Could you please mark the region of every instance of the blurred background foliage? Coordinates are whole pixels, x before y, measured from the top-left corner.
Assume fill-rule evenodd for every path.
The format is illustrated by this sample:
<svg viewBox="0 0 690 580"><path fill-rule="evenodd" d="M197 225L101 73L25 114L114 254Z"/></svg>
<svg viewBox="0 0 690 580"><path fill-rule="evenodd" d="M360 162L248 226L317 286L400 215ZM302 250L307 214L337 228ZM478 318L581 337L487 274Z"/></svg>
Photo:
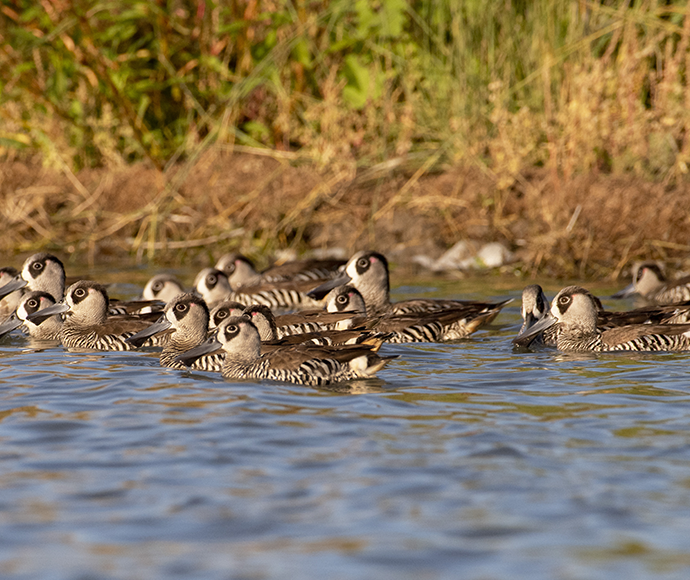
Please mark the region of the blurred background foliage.
<svg viewBox="0 0 690 580"><path fill-rule="evenodd" d="M0 0L0 153L10 155L40 151L46 163L64 162L74 169L104 165L120 165L147 158L159 168L184 157L204 143L221 142L299 151L322 168L331 164L370 165L413 152L441 151L447 161L477 163L495 173L499 188L509 187L525 166L550 166L565 177L594 168L676 178L687 171L690 104L688 71L689 3L679 0L499 0L333 0L106 0Z"/></svg>
<svg viewBox="0 0 690 580"><path fill-rule="evenodd" d="M685 177L690 159L690 3L686 0L249 0L0 0L0 162L30 161L12 179L0 177L0 212L8 227L0 247L9 252L51 247L87 252L91 260L109 245L149 260L172 248L206 248L209 240L261 254L284 248L327 247L344 223L348 223L338 242L347 247L379 246L386 225L389 245L432 242L446 248L463 236L499 240L520 248L526 265L533 274L550 263L553 273L570 276L619 272L630 259L687 255L688 207ZM248 178L213 165L212 157L228 151L251 154L259 173ZM58 171L64 183L28 179L37 164ZM592 183L599 176L628 178L628 184ZM434 185L421 179L431 173L450 176ZM640 206L654 206L640 221ZM225 156L233 169L238 157Z"/></svg>

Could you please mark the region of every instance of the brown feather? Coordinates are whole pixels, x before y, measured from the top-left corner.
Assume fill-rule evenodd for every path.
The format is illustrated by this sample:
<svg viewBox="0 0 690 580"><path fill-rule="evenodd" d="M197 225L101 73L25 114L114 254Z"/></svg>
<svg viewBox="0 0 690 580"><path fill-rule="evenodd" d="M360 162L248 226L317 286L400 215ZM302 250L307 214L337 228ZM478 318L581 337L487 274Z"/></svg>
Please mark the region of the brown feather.
<svg viewBox="0 0 690 580"><path fill-rule="evenodd" d="M634 340L643 336L658 334L673 336L681 334L690 331L690 324L676 324L672 325L654 324L638 324L618 327L606 330L602 332L602 342L607 345L611 346Z"/></svg>
<svg viewBox="0 0 690 580"><path fill-rule="evenodd" d="M303 363L315 359L334 359L344 363L348 362L358 357L371 353L373 348L369 345L343 345L336 347L320 346L296 345L278 349L265 355L270 361L271 366L276 369L295 370Z"/></svg>

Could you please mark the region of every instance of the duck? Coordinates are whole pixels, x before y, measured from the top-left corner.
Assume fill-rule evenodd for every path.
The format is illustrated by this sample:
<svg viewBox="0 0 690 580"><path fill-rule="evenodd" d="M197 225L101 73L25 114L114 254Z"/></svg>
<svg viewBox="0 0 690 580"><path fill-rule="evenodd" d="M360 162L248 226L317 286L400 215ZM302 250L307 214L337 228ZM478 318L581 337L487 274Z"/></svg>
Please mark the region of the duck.
<svg viewBox="0 0 690 580"><path fill-rule="evenodd" d="M322 309L305 310L286 314L275 314L268 309L274 319L276 338L281 339L288 336L310 333L315 333L333 330L347 330L365 323L365 307L360 294L360 301L356 306L353 301L352 306L344 307L340 304L329 311ZM251 305L246 307L234 301L225 301L214 308L211 312L210 329L216 328L222 320L231 316L241 316ZM331 300L330 295L339 290L338 288L332 291L327 298Z"/></svg>
<svg viewBox="0 0 690 580"><path fill-rule="evenodd" d="M18 305L22 295L22 289L18 289L5 294L0 300L0 320L3 320L14 313ZM19 273L14 267L4 267L0 269L0 289L5 285L16 279Z"/></svg>
<svg viewBox="0 0 690 580"><path fill-rule="evenodd" d="M64 265L60 259L50 253L40 252L27 257L19 274L11 281L0 287L0 297L6 296L7 292L21 291L41 291L49 293L57 303L63 300L65 293L66 275ZM122 301L115 299L109 299L109 315L126 315L153 310L161 309L162 305L156 300L146 300Z"/></svg>
<svg viewBox="0 0 690 580"><path fill-rule="evenodd" d="M521 313L523 322L517 337L513 342L514 346L526 348L532 346L556 346L556 329L553 325L540 333L527 335L527 331L549 314L550 308L550 303L541 286L537 284L525 286L522 293L522 300ZM597 298L597 311L604 310ZM520 338L526 336L529 338Z"/></svg>
<svg viewBox="0 0 690 580"><path fill-rule="evenodd" d="M445 342L464 338L484 323L486 318L493 317L494 313L490 311L482 314L469 313L465 307L458 308L445 308L435 311L431 311L425 314L417 312L409 314L403 314L391 312L375 318L365 319L364 326L384 334L387 342L394 343L431 342ZM366 313L366 308L363 297L354 286L344 285L331 290L325 299L327 304L327 310L332 311L344 308L354 308Z"/></svg>
<svg viewBox="0 0 690 580"><path fill-rule="evenodd" d="M383 332L395 332L396 342L440 342L465 338L484 325L494 320L501 310L511 299L496 304L445 299L411 299L393 303L390 300L388 261L381 253L363 251L355 254L348 262L341 277L324 283L311 291L309 295L315 298L322 298L325 294L338 286L349 284L359 292L363 298L368 318L378 318L375 328Z"/></svg>
<svg viewBox="0 0 690 580"><path fill-rule="evenodd" d="M613 295L613 298L624 298L635 294L639 295L649 302L661 305L666 305L690 301L690 276L669 281L659 263L653 262L641 262L634 265L633 270L633 280L630 285Z"/></svg>
<svg viewBox="0 0 690 580"><path fill-rule="evenodd" d="M184 293L185 289L179 280L173 275L162 273L153 276L146 284L143 290L141 300L159 301L167 303L178 295Z"/></svg>
<svg viewBox="0 0 690 580"><path fill-rule="evenodd" d="M52 295L46 292L38 291L30 291L23 295L15 311L10 318L0 325L0 338L13 330L22 326L26 330L31 338L37 340L46 340L55 341L60 340L60 333L62 329L62 317L58 314L53 315L37 324L33 321L28 319L29 315L57 304Z"/></svg>
<svg viewBox="0 0 690 580"><path fill-rule="evenodd" d="M332 330L345 330L357 325L352 321L364 322L364 317L357 312L352 311L336 312L327 312L323 310L314 309L285 314L274 314L278 339L291 335ZM218 327L223 320L232 316L241 316L247 307L235 301L227 300L215 306L211 311L209 327L210 331Z"/></svg>
<svg viewBox="0 0 690 580"><path fill-rule="evenodd" d="M329 279L338 275L338 271L346 262L342 260L318 260L314 259L289 261L269 268L261 272L257 271L253 263L245 256L239 253L228 253L221 256L215 264L215 268L224 272L228 277L230 284L235 289L239 289L244 286L254 286L279 282L300 281L320 281Z"/></svg>
<svg viewBox="0 0 690 580"><path fill-rule="evenodd" d="M243 314L248 317L257 328L263 345L262 352L287 345L298 344L332 345L353 344L370 344L374 346L374 350L377 352L388 336L382 333L372 331L362 327L339 330L333 329L279 335L276 317L269 308L263 305L251 305L244 309Z"/></svg>
<svg viewBox="0 0 690 580"><path fill-rule="evenodd" d="M136 348L143 345L153 337L159 336L158 345L163 347L159 357L161 366L184 370L188 367L176 359L178 356L202 343L208 339L210 313L208 307L202 298L192 293L183 293L176 296L166 304L163 314L157 322L127 338L126 342ZM198 358L192 365L192 369L221 372L223 360L222 353Z"/></svg>
<svg viewBox="0 0 690 580"><path fill-rule="evenodd" d="M549 314L533 325L521 336L513 340L526 341L533 335L555 326L555 338L557 349L565 351L594 351L598 352L619 351L690 351L690 324L631 324L602 329L598 324L598 313L596 300L588 290L578 286L568 286L560 291L554 299Z"/></svg>
<svg viewBox="0 0 690 580"><path fill-rule="evenodd" d="M69 349L117 350L132 350L133 346L126 342L127 338L150 324L147 320L131 316L108 316L109 298L105 287L93 281L87 280L80 280L68 287L63 300L53 305L27 315L26 319L38 325L51 316L64 313L65 317L59 335L62 345ZM156 344L156 340L152 339L151 343Z"/></svg>
<svg viewBox="0 0 690 580"><path fill-rule="evenodd" d="M232 316L240 316L244 313L245 305L233 300L226 299L218 303L210 310L209 331L215 330L223 320Z"/></svg>
<svg viewBox="0 0 690 580"><path fill-rule="evenodd" d="M597 326L602 329L611 329L617 327L636 324L684 324L690 322L690 302L684 304L651 306L639 308L628 311L609 311L605 310L599 298L590 293L591 298L595 304L597 312ZM525 287L522 294L522 311L523 323L517 338L512 342L519 347L527 347L539 345L550 346L556 346L556 328L552 326L540 334L536 335L530 335L525 340L524 336L529 328L548 315L550 309L548 300L540 286L535 284Z"/></svg>
<svg viewBox="0 0 690 580"><path fill-rule="evenodd" d="M329 313L351 314L350 316L336 322L334 328L340 330L345 330L359 324L363 324L367 318L366 304L362 295L353 285L345 284L334 288L328 292L324 299L325 305L325 310Z"/></svg>
<svg viewBox="0 0 690 580"><path fill-rule="evenodd" d="M309 298L306 293L314 284L312 280L281 282L251 286L244 286L237 290L233 289L225 273L215 268L204 268L198 274L194 283L194 288L204 299L212 310L221 300L234 300L246 306L253 304L264 304L273 310L284 309L304 309L320 307L320 301Z"/></svg>
<svg viewBox="0 0 690 580"><path fill-rule="evenodd" d="M223 377L230 379L251 380L271 380L311 386L322 386L350 380L374 377L394 356L382 357L375 353L372 346L364 344L333 346L299 345L289 346L263 353L259 331L249 318L244 315L240 317L232 317L223 321L217 330L216 339L205 343L178 357L183 363L190 364L198 357L222 349L225 356L222 372Z"/></svg>
<svg viewBox="0 0 690 580"><path fill-rule="evenodd" d="M24 262L21 270L15 278L0 287L0 297L4 297L12 292L26 288L32 291L43 291L49 293L57 302L62 300L65 287L65 270L62 261L52 254L41 252L29 256Z"/></svg>

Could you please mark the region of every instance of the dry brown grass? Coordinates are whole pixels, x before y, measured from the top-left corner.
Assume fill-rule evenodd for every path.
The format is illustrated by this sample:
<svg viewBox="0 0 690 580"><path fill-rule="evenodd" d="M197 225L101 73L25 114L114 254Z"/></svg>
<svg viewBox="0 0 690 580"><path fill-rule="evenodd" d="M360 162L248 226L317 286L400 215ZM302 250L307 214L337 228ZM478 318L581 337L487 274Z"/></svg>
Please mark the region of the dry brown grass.
<svg viewBox="0 0 690 580"><path fill-rule="evenodd" d="M584 279L615 276L636 259L655 258L686 268L690 235L690 193L685 183L663 184L595 172L566 181L546 168L521 173L508 188L500 177L477 166L445 167L408 157L354 176L345 169L322 172L289 154L247 150L233 153L217 146L190 162L163 173L144 164L118 170L85 170L73 176L65 166L61 172L41 168L38 163L5 163L0 170L0 211L7 226L1 243L4 255L46 248L99 262L111 257L163 263L196 262L205 263L225 251L236 248L260 260L280 249L341 248L349 251L372 246L404 260L419 252L435 255L459 240L501 241L517 252L520 262L512 266L531 276L545 275Z"/></svg>

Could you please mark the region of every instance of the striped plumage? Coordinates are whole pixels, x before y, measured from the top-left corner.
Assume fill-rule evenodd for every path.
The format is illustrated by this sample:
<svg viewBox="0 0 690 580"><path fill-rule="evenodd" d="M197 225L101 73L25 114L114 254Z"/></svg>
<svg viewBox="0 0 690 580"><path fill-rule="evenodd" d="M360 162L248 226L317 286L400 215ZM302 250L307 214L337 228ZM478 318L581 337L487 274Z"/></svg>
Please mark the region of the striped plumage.
<svg viewBox="0 0 690 580"><path fill-rule="evenodd" d="M56 301L62 300L65 286L65 271L62 263L56 256L42 252L34 254L25 260L20 273L15 279L0 287L0 298L12 292L24 288L33 291L44 291L53 296Z"/></svg>
<svg viewBox="0 0 690 580"><path fill-rule="evenodd" d="M535 284L525 287L522 294L522 304L521 311L523 323L516 339L512 342L517 346L523 347L536 346L556 346L556 328L552 326L537 334L532 335L527 339L519 341L518 338L526 335L528 330L549 314L550 306L548 299L545 295L541 286Z"/></svg>
<svg viewBox="0 0 690 580"><path fill-rule="evenodd" d="M222 372L225 378L258 380L265 379L315 386L325 385L353 379L373 377L392 357L380 357L367 345L344 345L336 347L299 345L283 347L264 354L260 353L262 346L258 330L246 316L226 319L218 328L217 335L219 342L206 343L184 355L181 360L189 362L197 357L220 348L225 352L225 361Z"/></svg>
<svg viewBox="0 0 690 580"><path fill-rule="evenodd" d="M403 302L401 308L390 308L380 315L368 319L366 327L388 335L387 342L396 343L425 342L440 342L456 340L467 337L481 326L493 320L506 302L493 305L449 300L412 300ZM363 297L355 286L345 285L332 289L326 297L327 310L336 310L340 308L365 309L368 315L368 308ZM426 303L430 303L426 309L422 308Z"/></svg>
<svg viewBox="0 0 690 580"><path fill-rule="evenodd" d="M306 344L329 346L348 344L369 344L373 346L374 350L378 350L384 341L388 339L388 335L363 328L354 328L342 330L331 329L300 333L279 335L275 317L268 307L261 305L253 305L245 308L243 314L247 316L258 329L262 343L262 353L274 348L287 345Z"/></svg>
<svg viewBox="0 0 690 580"><path fill-rule="evenodd" d="M582 292L587 293L594 302L597 313L597 327L603 330L638 324L684 324L689 322L690 314L690 303L674 305L649 306L628 311L617 312L604 310L600 300L583 288ZM557 327L553 326L545 329L542 333L527 335L527 331L535 324L549 314L549 303L540 285L532 285L525 288L522 295L522 308L523 324L518 336L513 342L516 346L525 347L541 345L550 346L556 346L556 333Z"/></svg>
<svg viewBox="0 0 690 580"><path fill-rule="evenodd" d="M334 311L328 312L321 310L307 310L294 313L274 315L276 327L275 331L278 339L288 336L307 333L314 333L331 330L343 330L348 329L357 324L365 322L363 300L361 310L357 313L354 308L334 307ZM211 310L209 328L214 330L223 320L232 316L240 316L250 307L233 300L225 300L218 304Z"/></svg>
<svg viewBox="0 0 690 580"><path fill-rule="evenodd" d="M222 300L234 300L246 306L254 304L263 304L274 310L314 308L320 306L319 302L311 299L306 294L313 286L315 282L305 281L298 281L280 282L251 286L244 286L238 290L233 290L226 275L221 271L214 268L204 268L197 276L194 283L195 289L204 299L211 309Z"/></svg>
<svg viewBox="0 0 690 580"><path fill-rule="evenodd" d="M204 300L200 297L190 293L181 293L168 302L160 319L156 323L128 338L128 343L136 347L153 336L159 336L159 342L163 347L159 359L161 366L185 370L187 367L179 361L177 357L207 340L209 327L209 310ZM221 371L223 360L222 353L200 357L191 367L197 370Z"/></svg>
<svg viewBox="0 0 690 580"><path fill-rule="evenodd" d="M348 261L342 276L315 288L309 295L320 298L328 291L338 286L351 283L363 297L368 317L382 319L374 328L383 332L395 332L399 342L434 342L452 340L463 338L474 332L481 326L492 321L509 301L497 304L452 300L424 299L411 299L394 303L390 302L388 263L384 256L375 252L359 252Z"/></svg>
<svg viewBox="0 0 690 580"><path fill-rule="evenodd" d="M364 321L364 317L354 312L328 312L321 310L312 310L293 313L276 315L277 332L280 338L296 334L319 332L333 330L346 330L359 325Z"/></svg>
<svg viewBox="0 0 690 580"><path fill-rule="evenodd" d="M551 307L550 314L527 330L522 340L527 340L531 334L536 334L555 325L556 346L561 350L590 351L683 351L690 350L690 324L633 324L606 329L598 327L597 306L593 296L585 289L575 286L563 288L556 296Z"/></svg>
<svg viewBox="0 0 690 580"><path fill-rule="evenodd" d="M397 343L424 342L443 342L463 339L494 318L503 305L499 304L498 310L494 309L479 312L471 308L446 308L442 310L425 313L413 312L409 314L392 313L380 317L371 325L372 329L390 335L386 342Z"/></svg>
<svg viewBox="0 0 690 580"><path fill-rule="evenodd" d="M21 326L27 331L32 339L41 340L60 340L60 332L62 328L62 317L58 314L52 316L38 324L28 319L29 315L54 305L55 301L51 295L45 292L39 291L30 291L23 295L17 308L15 313L4 323L0 327L0 337L11 331Z"/></svg>
<svg viewBox="0 0 690 580"><path fill-rule="evenodd" d="M64 313L65 317L59 337L65 348L104 350L130 350L134 348L125 340L150 324L146 321L132 316L118 317L108 317L108 309L109 301L107 292L103 286L91 281L82 280L73 284L67 289L63 301L28 315L27 319L38 324L56 314ZM151 343L155 344L156 340L152 339Z"/></svg>
<svg viewBox="0 0 690 580"><path fill-rule="evenodd" d="M64 299L65 291L65 284L66 276L63 263L56 256L42 252L34 254L25 260L20 274L5 287L0 287L0 297L10 290L24 289L24 291L40 291L48 293L58 302ZM163 307L149 302L135 301L126 302L117 300L109 300L109 307L108 314L113 315L127 315L137 313L143 309L154 309Z"/></svg>
<svg viewBox="0 0 690 580"><path fill-rule="evenodd" d="M338 269L346 263L341 260L306 260L292 261L270 267L262 272L258 272L251 261L240 253L231 253L221 256L214 268L222 271L226 274L233 289L238 290L244 286L255 286L268 283L309 280L316 283L338 276Z"/></svg>
<svg viewBox="0 0 690 580"><path fill-rule="evenodd" d="M617 293L615 297L624 297L634 294L638 294L648 301L657 304L664 305L690 301L690 275L676 280L668 280L659 264L655 262L642 262L635 265L633 269L633 283Z"/></svg>

